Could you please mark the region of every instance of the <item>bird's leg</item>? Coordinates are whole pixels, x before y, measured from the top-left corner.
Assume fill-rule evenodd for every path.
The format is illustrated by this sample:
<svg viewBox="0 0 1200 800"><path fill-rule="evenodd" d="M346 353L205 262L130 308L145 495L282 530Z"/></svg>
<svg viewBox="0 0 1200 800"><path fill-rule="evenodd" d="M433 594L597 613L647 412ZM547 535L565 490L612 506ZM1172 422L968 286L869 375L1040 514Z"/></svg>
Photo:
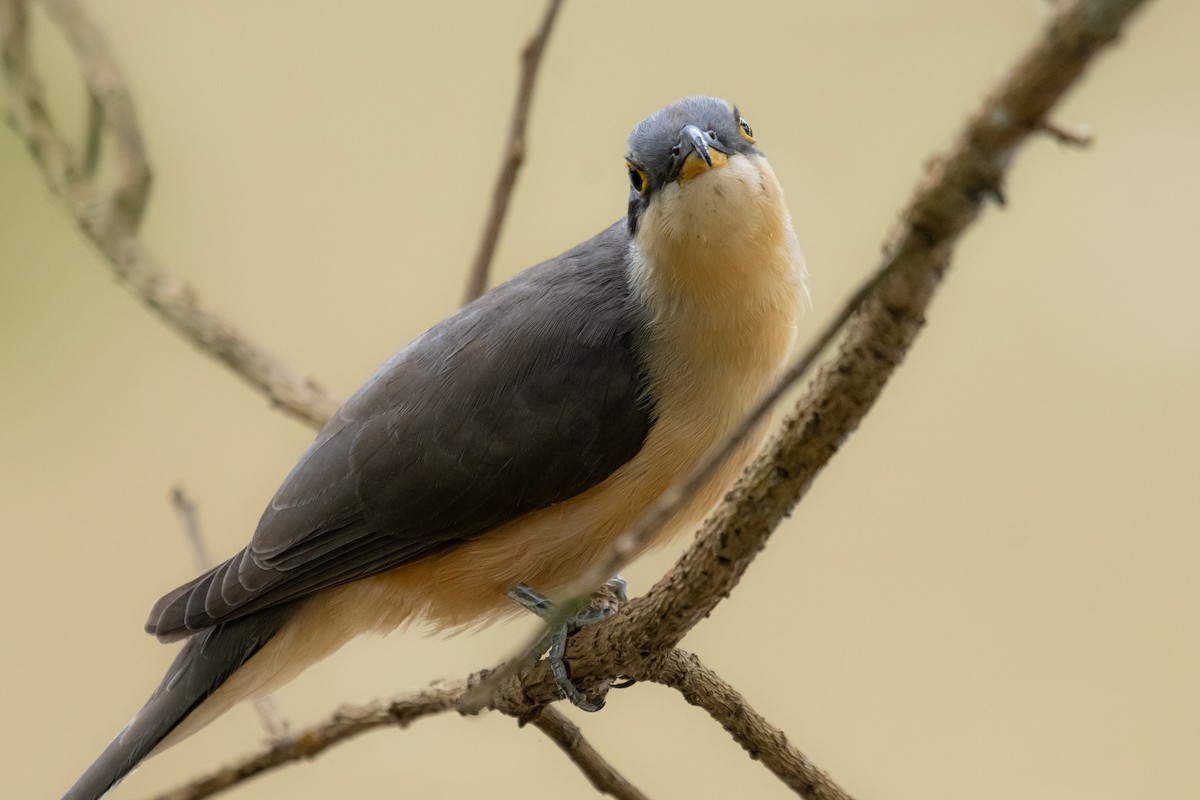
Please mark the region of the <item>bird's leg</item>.
<svg viewBox="0 0 1200 800"><path fill-rule="evenodd" d="M583 626L600 622L612 616L627 600L627 583L621 576L614 576L594 593L588 605L562 623L553 627L543 641L543 646L548 646L548 660L557 684L567 699L578 708L591 712L601 710L603 702L597 704L588 700L571 681L564 659L566 643L569 636ZM554 602L525 584L520 584L508 592L508 596L519 605L547 621L555 616Z"/></svg>

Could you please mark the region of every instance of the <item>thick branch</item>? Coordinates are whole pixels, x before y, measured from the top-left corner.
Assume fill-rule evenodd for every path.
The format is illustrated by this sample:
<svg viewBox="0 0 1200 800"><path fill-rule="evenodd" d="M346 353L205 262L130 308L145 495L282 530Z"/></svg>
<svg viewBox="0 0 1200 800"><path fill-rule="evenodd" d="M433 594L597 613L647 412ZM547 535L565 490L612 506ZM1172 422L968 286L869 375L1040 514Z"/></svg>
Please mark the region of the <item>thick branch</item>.
<svg viewBox="0 0 1200 800"><path fill-rule="evenodd" d="M84 157L80 158L56 128L44 101L29 46L28 11L25 0L0 0L0 29L3 67L16 129L22 135L52 190L59 195L85 235L97 246L115 275L128 289L185 339L227 366L287 414L319 428L340 404L310 379L303 379L273 355L246 339L240 331L203 306L191 288L167 273L134 234L146 200L150 173L130 94L102 35L74 0L42 0L74 50L89 88L89 128ZM107 189L94 182L101 129L114 139L115 185Z"/></svg>
<svg viewBox="0 0 1200 800"><path fill-rule="evenodd" d="M527 43L521 55L522 71L510 125L509 136L485 226L464 294L463 305L468 304L483 294L486 289L491 264L519 171L523 163L526 150L526 131L535 83L542 57L562 0L548 0L539 30Z"/></svg>

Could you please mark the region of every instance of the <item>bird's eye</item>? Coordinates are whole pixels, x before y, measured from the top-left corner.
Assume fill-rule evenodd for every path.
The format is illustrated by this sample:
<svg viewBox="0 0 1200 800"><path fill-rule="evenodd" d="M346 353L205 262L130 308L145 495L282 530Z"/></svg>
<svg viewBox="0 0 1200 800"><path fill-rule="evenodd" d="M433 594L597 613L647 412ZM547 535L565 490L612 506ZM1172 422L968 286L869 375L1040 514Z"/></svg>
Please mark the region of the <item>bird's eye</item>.
<svg viewBox="0 0 1200 800"><path fill-rule="evenodd" d="M739 118L738 122L741 134L747 140L753 144L755 141L753 131L749 123L743 118Z"/></svg>
<svg viewBox="0 0 1200 800"><path fill-rule="evenodd" d="M629 176L630 183L632 190L640 196L644 197L648 193L649 187L649 182L647 173L643 169L632 164L628 164Z"/></svg>

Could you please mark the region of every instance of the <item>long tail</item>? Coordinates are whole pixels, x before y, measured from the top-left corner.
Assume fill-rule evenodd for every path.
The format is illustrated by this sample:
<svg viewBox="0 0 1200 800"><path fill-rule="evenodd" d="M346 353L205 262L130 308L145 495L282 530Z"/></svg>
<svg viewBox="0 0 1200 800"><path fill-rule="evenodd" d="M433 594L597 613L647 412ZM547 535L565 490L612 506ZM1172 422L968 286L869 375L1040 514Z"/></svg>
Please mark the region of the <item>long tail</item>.
<svg viewBox="0 0 1200 800"><path fill-rule="evenodd" d="M286 605L267 609L205 630L188 639L164 678L145 705L64 796L63 800L99 800L144 759L195 709L256 653L280 628L294 610L293 606Z"/></svg>

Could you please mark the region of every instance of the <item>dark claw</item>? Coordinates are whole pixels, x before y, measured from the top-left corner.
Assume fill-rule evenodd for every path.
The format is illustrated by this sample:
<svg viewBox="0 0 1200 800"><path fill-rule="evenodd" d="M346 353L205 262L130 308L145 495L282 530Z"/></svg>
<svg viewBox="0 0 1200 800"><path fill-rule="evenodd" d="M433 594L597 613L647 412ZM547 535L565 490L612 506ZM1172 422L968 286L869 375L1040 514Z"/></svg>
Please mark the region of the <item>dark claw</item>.
<svg viewBox="0 0 1200 800"><path fill-rule="evenodd" d="M543 642L548 648L547 658L557 684L564 695L572 704L584 711L593 712L600 710L604 705L603 700L597 703L588 699L572 682L564 658L567 640L570 633L586 625L602 621L615 614L620 605L627 601L626 582L621 577L617 576L605 583L593 598L592 603L564 623L554 627ZM519 605L543 619L548 619L554 616L554 603L524 583L519 585L508 592L508 596Z"/></svg>
<svg viewBox="0 0 1200 800"><path fill-rule="evenodd" d="M603 702L597 704L593 703L576 687L570 678L569 671L564 660L568 625L564 624L554 629L551 636L551 644L548 655L548 659L557 684L564 695L572 704L584 711L591 712L599 711L603 706Z"/></svg>

